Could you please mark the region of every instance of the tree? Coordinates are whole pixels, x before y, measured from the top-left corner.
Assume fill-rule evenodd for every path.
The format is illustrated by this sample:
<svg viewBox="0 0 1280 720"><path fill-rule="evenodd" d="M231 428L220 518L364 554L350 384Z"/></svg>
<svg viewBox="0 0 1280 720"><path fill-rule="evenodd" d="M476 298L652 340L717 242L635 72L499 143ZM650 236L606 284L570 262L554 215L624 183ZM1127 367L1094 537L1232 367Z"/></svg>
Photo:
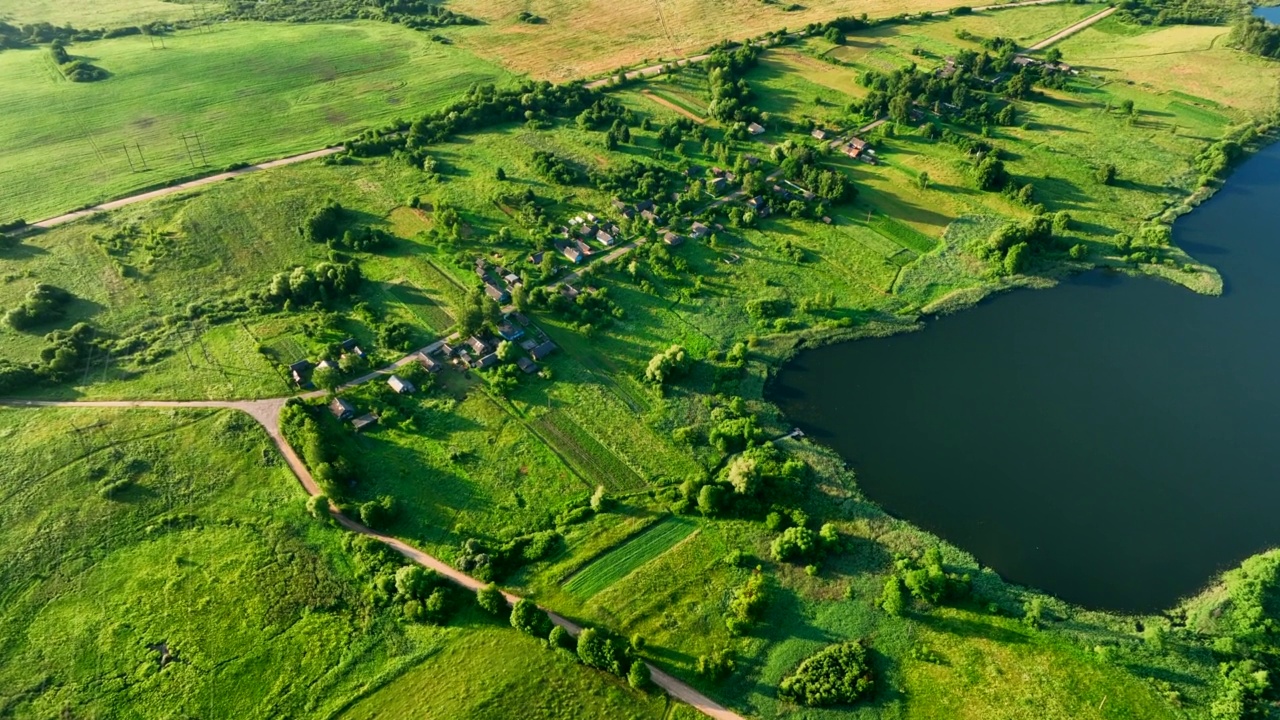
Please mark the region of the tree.
<svg viewBox="0 0 1280 720"><path fill-rule="evenodd" d="M646 381L659 385L665 384L670 378L687 370L690 360L685 349L679 345L672 345L652 358L646 368L644 375Z"/></svg>
<svg viewBox="0 0 1280 720"><path fill-rule="evenodd" d="M1082 260L1086 258L1088 254L1088 248L1084 243L1079 243L1073 246L1072 246L1069 252L1070 257L1075 260Z"/></svg>
<svg viewBox="0 0 1280 720"><path fill-rule="evenodd" d="M1055 65L1061 61L1062 57L1061 50L1055 47L1048 50L1045 55L1045 60L1047 64Z"/></svg>
<svg viewBox="0 0 1280 720"><path fill-rule="evenodd" d="M878 604L885 612L894 617L901 616L906 607L905 596L905 587L902 578L894 574L887 579Z"/></svg>
<svg viewBox="0 0 1280 720"><path fill-rule="evenodd" d="M649 667L645 662L641 661L633 662L627 676L628 684L633 688L637 690L647 690L651 682Z"/></svg>
<svg viewBox="0 0 1280 720"><path fill-rule="evenodd" d="M1122 101L1119 108L1123 115L1136 115L1136 108L1133 100L1127 99Z"/></svg>
<svg viewBox="0 0 1280 720"><path fill-rule="evenodd" d="M1006 274L1015 275L1023 271L1028 263L1029 257L1028 258L1029 247L1026 242L1019 242L1009 249L1003 261L1003 267Z"/></svg>
<svg viewBox="0 0 1280 720"><path fill-rule="evenodd" d="M699 510L705 515L714 515L718 513L722 507L724 491L723 487L713 484L703 485L698 494L697 502Z"/></svg>
<svg viewBox="0 0 1280 720"><path fill-rule="evenodd" d="M786 561L807 556L815 550L817 545L817 537L813 531L805 527L799 526L786 529L772 541L770 548L774 559L778 561Z"/></svg>
<svg viewBox="0 0 1280 720"><path fill-rule="evenodd" d="M868 663L866 648L859 642L855 641L827 647L802 661L794 673L783 679L779 686L779 695L810 707L849 704L869 694L873 685L872 673Z"/></svg>
<svg viewBox="0 0 1280 720"><path fill-rule="evenodd" d="M908 122L910 118L911 102L911 98L909 94L904 93L895 96L890 101L888 105L888 113L890 118L895 122Z"/></svg>
<svg viewBox="0 0 1280 720"><path fill-rule="evenodd" d="M509 341L503 340L498 345L496 351L499 361L508 362L514 359L517 352L517 346Z"/></svg>
<svg viewBox="0 0 1280 720"><path fill-rule="evenodd" d="M397 596L406 599L425 599L432 587L434 574L418 565L410 565L399 568L395 576L395 587Z"/></svg>
<svg viewBox="0 0 1280 720"><path fill-rule="evenodd" d="M1106 185L1110 185L1114 183L1117 177L1117 167L1113 164L1107 163L1100 167L1095 172L1095 179L1100 183Z"/></svg>
<svg viewBox="0 0 1280 720"><path fill-rule="evenodd" d="M563 627L554 624L548 635L548 642L553 647L565 649L576 653L577 649L577 643L576 638Z"/></svg>
<svg viewBox="0 0 1280 720"><path fill-rule="evenodd" d="M728 468L727 477L730 484L738 495L752 496L759 488L761 480L756 459L741 454L733 460Z"/></svg>
<svg viewBox="0 0 1280 720"><path fill-rule="evenodd" d="M928 189L930 178L928 173L922 170L917 177L917 186L922 190Z"/></svg>
<svg viewBox="0 0 1280 720"><path fill-rule="evenodd" d="M626 643L603 630L595 628L586 628L578 636L577 654L584 664L622 676L626 674L632 662L627 652Z"/></svg>
<svg viewBox="0 0 1280 720"><path fill-rule="evenodd" d="M509 620L510 608L502 592L495 585L491 584L479 589L476 594L477 603L482 609L491 614Z"/></svg>
<svg viewBox="0 0 1280 720"><path fill-rule="evenodd" d="M541 638L548 637L551 622L546 613L542 610L532 601L526 598L521 598L514 606L511 612L510 621L513 627L532 636Z"/></svg>
<svg viewBox="0 0 1280 720"><path fill-rule="evenodd" d="M312 381L318 387L329 392L332 392L341 385L341 378L338 370L330 366L324 366L316 369L312 375Z"/></svg>
<svg viewBox="0 0 1280 720"><path fill-rule="evenodd" d="M503 167L497 167L495 171L495 179L498 181L504 181L508 178L505 171Z"/></svg>
<svg viewBox="0 0 1280 720"><path fill-rule="evenodd" d="M992 156L988 156L979 163L975 170L975 178L980 190L998 190L1003 187L1007 179L1002 161Z"/></svg>

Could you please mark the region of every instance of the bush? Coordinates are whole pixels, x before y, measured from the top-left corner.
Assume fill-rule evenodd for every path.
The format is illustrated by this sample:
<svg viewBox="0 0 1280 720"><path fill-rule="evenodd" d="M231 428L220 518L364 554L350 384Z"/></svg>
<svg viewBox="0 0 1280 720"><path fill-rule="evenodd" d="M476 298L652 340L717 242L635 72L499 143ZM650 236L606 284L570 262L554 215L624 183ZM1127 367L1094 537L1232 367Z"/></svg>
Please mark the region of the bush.
<svg viewBox="0 0 1280 720"><path fill-rule="evenodd" d="M529 635L540 638L548 637L552 624L547 614L532 601L526 598L521 598L511 610L510 621L513 627Z"/></svg>
<svg viewBox="0 0 1280 720"><path fill-rule="evenodd" d="M783 679L779 687L779 695L803 705L813 707L849 704L864 697L871 691L873 684L872 674L868 665L866 648L860 642L854 641L828 647L801 662L794 674Z"/></svg>
<svg viewBox="0 0 1280 720"><path fill-rule="evenodd" d="M727 650L717 650L710 654L698 656L696 671L700 676L713 680L719 680L732 673L735 668L736 664Z"/></svg>
<svg viewBox="0 0 1280 720"><path fill-rule="evenodd" d="M491 584L479 589L476 593L476 598L478 606L489 613L505 620L510 620L511 609L500 589Z"/></svg>
<svg viewBox="0 0 1280 720"><path fill-rule="evenodd" d="M564 649L576 653L577 651L577 639L563 627L554 624L548 635L548 642L552 647Z"/></svg>
<svg viewBox="0 0 1280 720"><path fill-rule="evenodd" d="M4 314L4 321L15 330L24 330L37 325L49 323L61 319L64 315L65 305L73 298L69 292L48 284L37 283L21 303Z"/></svg>
<svg viewBox="0 0 1280 720"><path fill-rule="evenodd" d="M647 365L644 375L645 380L656 385L662 385L672 378L687 371L690 363L690 359L685 349L678 345L672 345L664 351L654 356Z"/></svg>
<svg viewBox="0 0 1280 720"><path fill-rule="evenodd" d="M805 527L792 527L787 529L771 542L770 550L775 560L782 562L811 555L817 546L817 536L813 531Z"/></svg>
<svg viewBox="0 0 1280 720"><path fill-rule="evenodd" d="M651 679L648 665L642 661L632 662L631 667L627 675L628 684L633 688L639 690L647 690L651 683Z"/></svg>
<svg viewBox="0 0 1280 720"><path fill-rule="evenodd" d="M579 634L577 652L584 665L611 672L621 677L626 675L632 664L628 643L605 630L594 628L586 628Z"/></svg>

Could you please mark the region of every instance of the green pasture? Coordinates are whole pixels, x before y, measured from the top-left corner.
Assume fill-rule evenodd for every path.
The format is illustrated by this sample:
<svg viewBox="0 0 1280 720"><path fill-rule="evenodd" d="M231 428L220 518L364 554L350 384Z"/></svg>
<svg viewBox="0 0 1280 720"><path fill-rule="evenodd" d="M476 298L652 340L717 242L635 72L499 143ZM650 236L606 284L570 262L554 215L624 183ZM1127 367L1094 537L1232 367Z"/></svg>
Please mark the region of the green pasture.
<svg viewBox="0 0 1280 720"><path fill-rule="evenodd" d="M0 52L0 88L8 99L0 111L0 220L37 220L183 177L208 174L232 164L257 162L334 145L363 129L438 108L460 97L471 83L501 82L507 76L495 66L401 26L370 22L333 25L234 23L187 30L165 38L163 49L142 35L73 45L71 52L107 69L112 77L96 83L72 83L63 79L44 48Z"/></svg>

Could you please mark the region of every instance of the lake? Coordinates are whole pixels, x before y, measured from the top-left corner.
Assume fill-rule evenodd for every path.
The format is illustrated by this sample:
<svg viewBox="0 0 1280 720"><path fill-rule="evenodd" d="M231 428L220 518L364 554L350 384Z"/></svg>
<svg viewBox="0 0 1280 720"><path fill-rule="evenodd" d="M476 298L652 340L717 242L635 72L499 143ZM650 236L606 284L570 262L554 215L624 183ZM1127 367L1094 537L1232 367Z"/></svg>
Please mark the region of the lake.
<svg viewBox="0 0 1280 720"><path fill-rule="evenodd" d="M1275 203L1280 202L1280 146L1272 146L1244 163L1215 197L1175 224L1174 242L1222 271L1227 285L1222 298L1205 297L1165 282L1096 271L1078 276L1050 290L1005 293L964 312L929 321L924 331L805 350L781 369L768 394L806 434L838 451L856 470L863 492L890 512L949 540L1006 578L1086 606L1127 611L1162 610L1205 587L1215 574L1280 541L1280 337L1274 325L1280 305L1280 230Z"/></svg>
<svg viewBox="0 0 1280 720"><path fill-rule="evenodd" d="M1254 14L1265 19L1269 22L1275 24L1280 24L1280 7L1255 7L1253 10Z"/></svg>

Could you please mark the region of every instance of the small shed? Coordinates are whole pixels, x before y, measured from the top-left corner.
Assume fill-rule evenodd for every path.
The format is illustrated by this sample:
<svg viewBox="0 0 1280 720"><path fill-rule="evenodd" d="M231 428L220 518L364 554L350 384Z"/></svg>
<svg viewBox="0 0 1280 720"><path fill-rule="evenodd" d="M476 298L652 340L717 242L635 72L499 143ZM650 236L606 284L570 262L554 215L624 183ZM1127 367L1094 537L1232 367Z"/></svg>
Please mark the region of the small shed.
<svg viewBox="0 0 1280 720"><path fill-rule="evenodd" d="M680 245L684 242L684 238L680 235L670 231L667 231L663 237L663 241L666 245L674 247Z"/></svg>
<svg viewBox="0 0 1280 720"><path fill-rule="evenodd" d="M499 359L495 353L490 353L481 357L475 362L474 367L478 369L484 369L493 367L499 364Z"/></svg>
<svg viewBox="0 0 1280 720"><path fill-rule="evenodd" d="M319 362L316 366L317 369L324 369L333 370L338 369L336 365L330 361L326 359Z"/></svg>
<svg viewBox="0 0 1280 720"><path fill-rule="evenodd" d="M512 341L516 340L524 335L525 331L508 320L505 320L498 325L497 330L498 334L506 340Z"/></svg>
<svg viewBox="0 0 1280 720"><path fill-rule="evenodd" d="M710 193L714 195L721 195L727 190L727 180L722 176L714 178L707 183L707 188Z"/></svg>
<svg viewBox="0 0 1280 720"><path fill-rule="evenodd" d="M752 135L759 135L765 133L765 128L757 123L754 122L749 124L747 128L749 133Z"/></svg>
<svg viewBox="0 0 1280 720"><path fill-rule="evenodd" d="M403 394L411 394L416 391L416 387L410 382L394 374L389 377L387 382L390 387L398 393Z"/></svg>
<svg viewBox="0 0 1280 720"><path fill-rule="evenodd" d="M347 351L352 351L357 347L358 343L355 338L348 338L341 342L342 348Z"/></svg>
<svg viewBox="0 0 1280 720"><path fill-rule="evenodd" d="M439 372L444 368L443 364L428 355L423 354L419 356L419 362L428 372L433 373Z"/></svg>
<svg viewBox="0 0 1280 720"><path fill-rule="evenodd" d="M355 415L356 410L355 406L345 399L339 398L334 398L329 407L334 416L340 420L347 420L351 418Z"/></svg>
<svg viewBox="0 0 1280 720"><path fill-rule="evenodd" d="M811 136L815 139L822 141L827 139L827 135L826 131L820 128L816 128L811 132Z"/></svg>
<svg viewBox="0 0 1280 720"><path fill-rule="evenodd" d="M530 354L535 361L541 361L556 351L557 347L555 344L550 341L546 341L536 347L530 351Z"/></svg>
<svg viewBox="0 0 1280 720"><path fill-rule="evenodd" d="M296 374L306 373L311 367L311 363L305 359L297 361L289 366L290 371Z"/></svg>
<svg viewBox="0 0 1280 720"><path fill-rule="evenodd" d="M523 356L517 359L517 364L520 369L527 374L532 374L538 371L539 367L535 362L526 357Z"/></svg>
<svg viewBox="0 0 1280 720"><path fill-rule="evenodd" d="M475 336L471 336L465 340L465 343L475 355L482 355L488 353L491 349L489 344Z"/></svg>
<svg viewBox="0 0 1280 720"><path fill-rule="evenodd" d="M695 238L703 238L710 234L710 228L707 226L699 222L694 222L691 227L690 230L691 235Z"/></svg>
<svg viewBox="0 0 1280 720"><path fill-rule="evenodd" d="M369 413L356 418L352 422L352 427L357 432L362 432L367 428L377 424L378 420L378 417L372 413Z"/></svg>

